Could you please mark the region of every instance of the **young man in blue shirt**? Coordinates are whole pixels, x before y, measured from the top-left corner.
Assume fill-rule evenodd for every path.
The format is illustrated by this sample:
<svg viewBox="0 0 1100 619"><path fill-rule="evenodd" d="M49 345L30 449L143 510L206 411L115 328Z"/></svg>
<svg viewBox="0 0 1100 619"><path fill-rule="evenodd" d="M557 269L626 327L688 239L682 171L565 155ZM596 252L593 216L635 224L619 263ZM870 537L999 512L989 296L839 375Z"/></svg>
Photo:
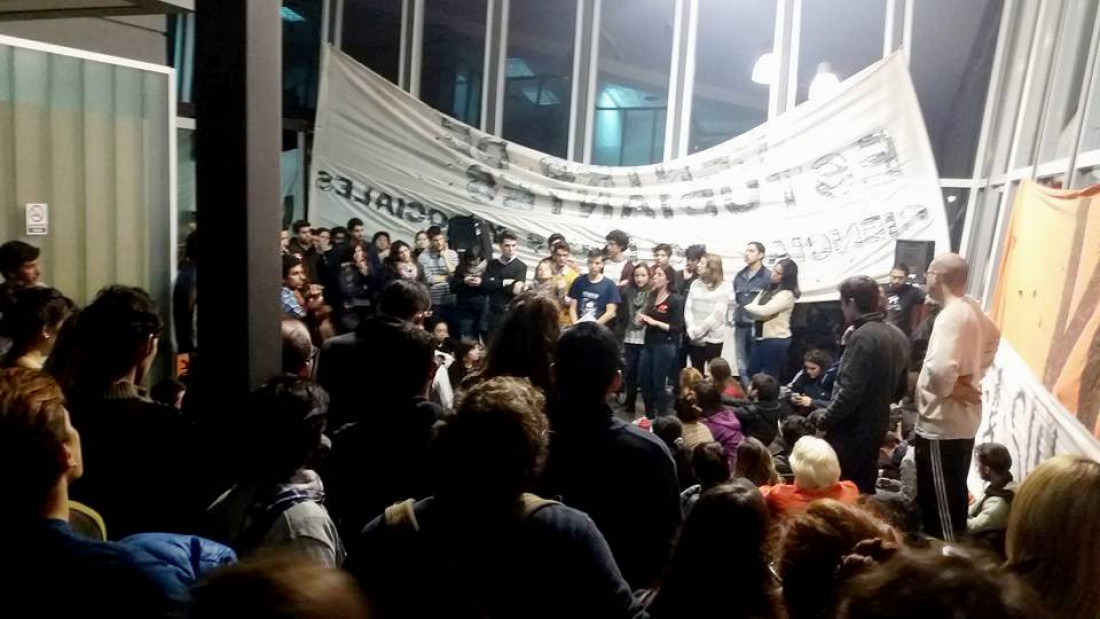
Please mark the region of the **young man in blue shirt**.
<svg viewBox="0 0 1100 619"><path fill-rule="evenodd" d="M603 276L604 258L602 252L595 250L589 253L588 262L589 274L585 277L575 279L568 294L570 306L570 317L573 323L593 321L606 325L615 318L618 306L622 302L617 283Z"/></svg>

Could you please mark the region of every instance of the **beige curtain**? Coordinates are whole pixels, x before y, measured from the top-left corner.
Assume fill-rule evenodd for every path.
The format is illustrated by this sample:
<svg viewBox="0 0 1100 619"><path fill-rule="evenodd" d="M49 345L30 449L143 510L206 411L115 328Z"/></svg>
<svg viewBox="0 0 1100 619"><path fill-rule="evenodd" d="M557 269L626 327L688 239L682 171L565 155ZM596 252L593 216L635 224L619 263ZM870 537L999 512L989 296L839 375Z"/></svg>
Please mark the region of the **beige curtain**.
<svg viewBox="0 0 1100 619"><path fill-rule="evenodd" d="M175 266L170 264L170 202L169 165L174 165L169 152L169 74L161 73L0 44L0 241L21 239L42 248L43 280L84 305L103 287L114 282L147 288L168 318L171 278ZM32 202L49 204L49 235L25 236L25 205Z"/></svg>

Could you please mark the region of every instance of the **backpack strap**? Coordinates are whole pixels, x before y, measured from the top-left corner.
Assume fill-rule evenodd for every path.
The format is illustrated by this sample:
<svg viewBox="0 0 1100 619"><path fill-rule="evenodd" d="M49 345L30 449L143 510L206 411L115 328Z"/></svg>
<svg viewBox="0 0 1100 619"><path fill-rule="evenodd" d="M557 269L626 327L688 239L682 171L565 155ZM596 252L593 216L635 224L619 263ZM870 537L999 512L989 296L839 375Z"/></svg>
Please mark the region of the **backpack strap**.
<svg viewBox="0 0 1100 619"><path fill-rule="evenodd" d="M420 527L416 518L414 506L416 502L411 498L393 504L385 509L384 514L384 519L387 526L393 529L416 533L420 531Z"/></svg>

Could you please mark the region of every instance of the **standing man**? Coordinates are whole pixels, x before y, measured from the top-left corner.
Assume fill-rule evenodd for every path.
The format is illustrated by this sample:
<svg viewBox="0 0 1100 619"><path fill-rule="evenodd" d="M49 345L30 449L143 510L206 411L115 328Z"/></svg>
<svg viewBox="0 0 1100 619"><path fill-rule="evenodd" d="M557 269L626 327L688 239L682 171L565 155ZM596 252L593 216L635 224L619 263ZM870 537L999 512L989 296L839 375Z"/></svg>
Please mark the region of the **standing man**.
<svg viewBox="0 0 1100 619"><path fill-rule="evenodd" d="M5 280L0 286L0 316L5 308L14 302L15 293L22 289L37 286L41 275L41 270L39 261L40 249L23 241L14 240L0 245L0 274Z"/></svg>
<svg viewBox="0 0 1100 619"><path fill-rule="evenodd" d="M623 230L612 230L605 238L606 244L605 248L606 258L604 269L604 275L618 286L621 292L632 280L634 267L626 253L630 240L629 236Z"/></svg>
<svg viewBox="0 0 1100 619"><path fill-rule="evenodd" d="M818 429L826 431L826 438L838 455L842 478L855 482L861 493L874 494L877 477L879 450L888 428L891 404L902 399L908 389L909 342L901 331L885 322L885 316L879 311L880 289L877 283L867 276L854 276L843 281L839 288L844 316L850 327L830 403L827 409L813 413Z"/></svg>
<svg viewBox="0 0 1100 619"><path fill-rule="evenodd" d="M290 253L296 255L302 262L306 275L310 282L320 283L320 256L315 247L312 227L310 222L305 220L297 220L292 225L293 237L289 240L287 248Z"/></svg>
<svg viewBox="0 0 1100 619"><path fill-rule="evenodd" d="M918 481L918 502L923 516L926 533L953 542L956 534L966 532L967 508L967 479L976 435L982 414L980 382L993 361L1000 339L999 329L983 312L977 302L965 295L969 268L962 257L953 252L936 258L929 267L927 274L928 295L942 306L933 328L916 388L918 419L916 427L916 454Z"/></svg>
<svg viewBox="0 0 1100 619"><path fill-rule="evenodd" d="M571 320L573 324L584 321L595 321L605 326L615 318L618 306L622 303L618 286L603 275L604 263L603 253L598 250L593 250L589 253L588 262L589 273L586 277L578 278L573 282L568 295Z"/></svg>
<svg viewBox="0 0 1100 619"><path fill-rule="evenodd" d="M564 290L566 295L561 310L560 321L563 327L572 324L568 299L568 293L571 289L573 283L579 275L578 271L571 265L570 255L571 251L569 244L562 237L551 244L551 257L554 267L555 290Z"/></svg>
<svg viewBox="0 0 1100 619"><path fill-rule="evenodd" d="M743 255L747 266L737 273L733 281L733 287L736 305L733 321L736 355L736 360L739 370L739 376L742 383L747 386L749 379L749 366L754 342L753 331L754 321L752 317L745 313L743 308L754 300L760 292L767 288L771 280L771 273L763 264L765 249L760 242L750 242Z"/></svg>
<svg viewBox="0 0 1100 619"><path fill-rule="evenodd" d="M889 283L885 289L885 295L886 321L898 328L909 337L916 325L922 312L916 311L923 305L926 295L921 289L911 284L908 280L910 273L909 267L903 263L898 263L892 269Z"/></svg>
<svg viewBox="0 0 1100 619"><path fill-rule="evenodd" d="M516 295L517 290L522 290L527 274L527 265L517 257L518 240L515 234L505 230L500 237L501 256L489 262L480 288L489 293L489 314L487 324L488 331L493 332L502 320L509 303Z"/></svg>
<svg viewBox="0 0 1100 619"><path fill-rule="evenodd" d="M450 308L455 305L455 297L449 286L449 281L458 264L457 252L447 248L445 238L440 226L431 226L427 231L430 244L428 250L422 253L418 259L418 264L429 287L432 307L438 317L449 321Z"/></svg>

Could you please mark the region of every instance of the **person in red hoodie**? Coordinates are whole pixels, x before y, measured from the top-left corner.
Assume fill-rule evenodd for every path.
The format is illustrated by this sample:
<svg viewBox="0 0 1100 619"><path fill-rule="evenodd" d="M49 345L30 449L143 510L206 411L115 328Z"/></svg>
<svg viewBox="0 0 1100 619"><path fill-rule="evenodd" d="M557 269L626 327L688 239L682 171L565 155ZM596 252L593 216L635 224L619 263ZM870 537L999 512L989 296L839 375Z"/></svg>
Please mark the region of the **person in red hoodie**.
<svg viewBox="0 0 1100 619"><path fill-rule="evenodd" d="M794 476L794 484L783 484L762 487L761 490L773 515L779 517L804 509L812 502L822 499L833 499L841 502L854 504L859 496L859 489L852 481L840 481L840 466L836 453L827 441L810 436L804 436L797 441L790 456L790 463Z"/></svg>

